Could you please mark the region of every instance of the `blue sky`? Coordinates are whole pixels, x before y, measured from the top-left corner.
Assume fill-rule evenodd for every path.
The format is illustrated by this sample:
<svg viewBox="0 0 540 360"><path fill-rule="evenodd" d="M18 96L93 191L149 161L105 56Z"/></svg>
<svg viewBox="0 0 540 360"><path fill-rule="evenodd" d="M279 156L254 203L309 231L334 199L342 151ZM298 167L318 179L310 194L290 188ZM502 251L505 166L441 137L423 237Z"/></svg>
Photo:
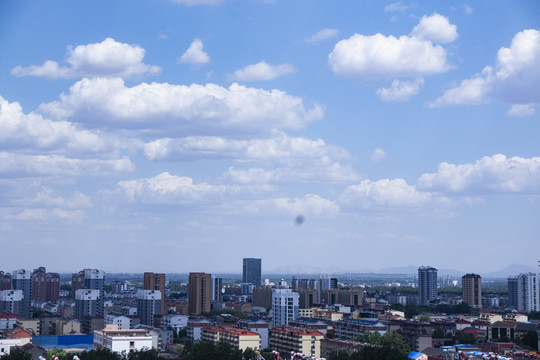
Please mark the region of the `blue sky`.
<svg viewBox="0 0 540 360"><path fill-rule="evenodd" d="M60 272L96 266L107 271L240 272L242 257L263 257L263 271L295 268L308 271L363 271L404 265L428 265L480 273L496 270L511 264L535 265L538 259L540 224L540 5L537 1L439 2L204 0L106 1L5 1L0 2L0 242L3 271L43 265Z"/></svg>

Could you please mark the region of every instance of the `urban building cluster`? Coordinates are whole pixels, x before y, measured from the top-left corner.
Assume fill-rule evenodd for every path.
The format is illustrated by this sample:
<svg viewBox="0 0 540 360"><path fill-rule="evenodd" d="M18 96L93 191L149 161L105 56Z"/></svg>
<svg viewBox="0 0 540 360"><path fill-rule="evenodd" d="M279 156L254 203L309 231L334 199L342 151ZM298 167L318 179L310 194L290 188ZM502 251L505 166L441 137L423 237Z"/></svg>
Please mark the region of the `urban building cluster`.
<svg viewBox="0 0 540 360"><path fill-rule="evenodd" d="M412 351L433 359L447 359L449 353L457 354L461 351L501 353L535 348L523 340L540 333L540 320L532 315L540 311L538 275L533 273L521 274L508 278L508 293L496 295L482 293L482 277L477 274L465 274L452 285L461 285L460 293L440 293L443 283L435 267L422 266L408 288L415 287L415 292L371 290L369 286L345 284L336 277L324 276L271 280L262 278L262 259L246 258L243 262L241 280L226 283L222 277L202 272L190 272L186 283L180 284L174 289L164 273L145 272L138 284L120 280L108 280L105 271L97 269L85 269L71 275L71 281L61 282L60 274L47 272L43 266L31 271L21 269L8 273L0 272L0 356L17 347L29 352L36 360L48 349L60 346L73 352L106 348L112 351L127 352L150 348L175 353L179 340L225 342L238 349L271 350L284 354L294 352L318 358L327 358L334 351L344 351L350 354L370 345L361 341L366 334L377 333L381 335L396 331ZM451 307L465 304L469 311L458 314L436 312L440 305ZM411 306L418 311L413 314L406 314L406 309ZM468 338L467 345L459 342Z"/></svg>

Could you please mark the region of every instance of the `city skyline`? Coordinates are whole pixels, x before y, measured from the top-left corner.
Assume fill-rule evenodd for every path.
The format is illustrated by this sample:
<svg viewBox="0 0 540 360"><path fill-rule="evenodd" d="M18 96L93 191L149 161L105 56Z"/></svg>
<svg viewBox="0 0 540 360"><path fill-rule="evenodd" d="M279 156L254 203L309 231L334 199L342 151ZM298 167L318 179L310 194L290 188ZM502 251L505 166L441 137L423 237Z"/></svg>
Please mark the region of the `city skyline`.
<svg viewBox="0 0 540 360"><path fill-rule="evenodd" d="M540 4L536 1L468 2L344 1L337 5L325 1L201 0L24 2L9 0L0 2L0 248L5 255L1 271L42 267L63 273L88 268L104 269L108 272L213 273L242 271L242 258L264 259L262 273L279 269L322 269L321 273L414 266L430 263L438 269L454 269L483 274L514 264L534 266L538 263L540 224L540 117L538 107L540 103Z"/></svg>

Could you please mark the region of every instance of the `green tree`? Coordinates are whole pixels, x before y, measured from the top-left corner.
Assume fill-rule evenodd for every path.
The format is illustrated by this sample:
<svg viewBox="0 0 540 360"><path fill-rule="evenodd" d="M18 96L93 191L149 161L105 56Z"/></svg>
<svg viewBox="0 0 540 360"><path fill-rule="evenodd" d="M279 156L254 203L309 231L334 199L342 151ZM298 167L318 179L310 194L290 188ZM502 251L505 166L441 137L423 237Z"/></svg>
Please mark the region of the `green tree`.
<svg viewBox="0 0 540 360"><path fill-rule="evenodd" d="M431 322L431 320L430 316L426 315L420 315L418 318L419 321L424 322Z"/></svg>
<svg viewBox="0 0 540 360"><path fill-rule="evenodd" d="M538 333L534 330L529 330L523 337L522 341L523 345L526 345L530 347L534 350L538 350Z"/></svg>
<svg viewBox="0 0 540 360"><path fill-rule="evenodd" d="M460 343L465 344L469 344L471 345L476 343L476 337L474 334L470 333L461 333L457 335L457 339Z"/></svg>
<svg viewBox="0 0 540 360"><path fill-rule="evenodd" d="M405 317L411 319L412 318L416 315L420 314L420 310L419 309L416 305L412 304L408 304L404 306Z"/></svg>
<svg viewBox="0 0 540 360"><path fill-rule="evenodd" d="M138 351L130 352L127 357L128 360L157 360L159 359L158 355L158 351L155 349L151 349L149 350L142 350Z"/></svg>
<svg viewBox="0 0 540 360"><path fill-rule="evenodd" d="M15 347L11 349L9 354L6 354L0 357L1 360L32 360L32 358L30 354L17 347Z"/></svg>
<svg viewBox="0 0 540 360"><path fill-rule="evenodd" d="M48 360L52 360L53 358L53 356L55 356L60 360L68 360L68 356L66 352L62 349L50 349L52 350L48 350L46 354L46 359Z"/></svg>
<svg viewBox="0 0 540 360"><path fill-rule="evenodd" d="M359 351L354 353L350 356L350 360L371 360L375 359L380 360L407 360L407 355L393 349L385 347L366 346Z"/></svg>
<svg viewBox="0 0 540 360"><path fill-rule="evenodd" d="M126 358L123 356L115 352L111 352L110 350L106 349L101 349L97 350L93 349L92 350L86 351L79 354L78 357L82 360L123 360Z"/></svg>
<svg viewBox="0 0 540 360"><path fill-rule="evenodd" d="M249 347L245 350L243 351L242 358L246 360L256 360L257 358L257 354L255 350Z"/></svg>
<svg viewBox="0 0 540 360"><path fill-rule="evenodd" d="M393 331L392 332L388 332L383 335L381 341L381 345L390 349L398 351L402 354L407 355L410 353L410 349L409 345L405 343L402 335L397 332Z"/></svg>
<svg viewBox="0 0 540 360"><path fill-rule="evenodd" d="M445 336L444 331L439 327L438 327L433 331L432 336L432 338L444 338Z"/></svg>

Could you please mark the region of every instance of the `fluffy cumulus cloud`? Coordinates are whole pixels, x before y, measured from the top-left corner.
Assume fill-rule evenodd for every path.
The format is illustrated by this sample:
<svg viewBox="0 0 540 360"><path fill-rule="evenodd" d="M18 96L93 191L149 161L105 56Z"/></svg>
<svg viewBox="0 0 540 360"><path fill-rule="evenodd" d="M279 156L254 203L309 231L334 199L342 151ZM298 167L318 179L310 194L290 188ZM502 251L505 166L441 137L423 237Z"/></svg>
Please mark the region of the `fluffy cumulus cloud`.
<svg viewBox="0 0 540 360"><path fill-rule="evenodd" d="M509 110L508 109L507 115L512 116L525 116L534 115L535 113L535 107L531 104L513 104Z"/></svg>
<svg viewBox="0 0 540 360"><path fill-rule="evenodd" d="M263 81L272 80L278 77L289 74L294 73L296 70L294 66L290 64L272 65L269 64L264 61L251 65L248 65L241 69L235 71L230 77L232 80L243 81Z"/></svg>
<svg viewBox="0 0 540 360"><path fill-rule="evenodd" d="M302 128L308 122L322 118L324 111L322 107L316 104L307 109L302 99L278 90L269 91L242 86L235 83L226 88L213 84L201 85L195 84L188 86L163 83L144 83L131 87L126 87L122 79L98 78L100 79L83 79L72 86L68 94L62 94L59 100L40 106L39 111L55 119L70 119L70 121L82 122L88 127L97 127L122 128L130 130L143 130L147 133L164 134L170 135L181 133L185 135L203 135L232 133L236 135L274 132L280 128L297 129Z"/></svg>
<svg viewBox="0 0 540 360"><path fill-rule="evenodd" d="M531 105L540 103L540 93L537 88L540 81L540 31L535 29L528 29L516 34L508 48L503 47L498 52L495 66L486 66L482 72L462 81L459 86L449 89L438 99L431 106L442 106L456 104L478 104L498 100L513 104ZM517 108L512 112L518 112Z"/></svg>
<svg viewBox="0 0 540 360"><path fill-rule="evenodd" d="M432 193L420 191L413 186L407 184L405 179L382 179L377 181L365 180L356 185L352 185L347 187L341 197L340 202L346 205L363 208L377 207L398 208L406 208L424 206L435 200Z"/></svg>
<svg viewBox="0 0 540 360"><path fill-rule="evenodd" d="M205 64L210 62L210 58L208 54L203 51L203 42L199 39L195 39L188 48L182 55L178 60L179 63L194 64Z"/></svg>
<svg viewBox="0 0 540 360"><path fill-rule="evenodd" d="M418 93L424 84L424 80L420 78L413 81L401 81L396 79L392 83L390 88L381 88L377 90L377 94L381 100L385 102L400 101L406 101Z"/></svg>
<svg viewBox="0 0 540 360"><path fill-rule="evenodd" d="M193 204L200 203L215 199L215 197L221 195L229 189L225 186L208 184L204 182L198 183L194 183L193 179L189 177L172 175L167 172L164 172L154 177L135 180L123 181L118 183L118 191L123 194L131 201L153 204Z"/></svg>
<svg viewBox="0 0 540 360"><path fill-rule="evenodd" d="M336 37L339 33L339 29L326 28L321 30L307 38L306 39L307 42L316 42Z"/></svg>
<svg viewBox="0 0 540 360"><path fill-rule="evenodd" d="M10 103L0 96L0 140L3 150L16 151L28 153L59 153L75 155L86 154L92 154L99 157L112 155L115 151L115 140L90 131L78 129L72 124L66 121L52 121L34 113L24 114L21 105L16 102Z"/></svg>
<svg viewBox="0 0 540 360"><path fill-rule="evenodd" d="M331 161L349 158L349 154L342 148L327 145L322 139L314 140L297 137L291 137L281 134L273 138L263 139L238 140L221 137L193 137L172 139L168 138L156 140L145 145L145 156L151 160L189 160L209 158L228 158L243 161L268 161L299 164L309 161L315 161L322 165Z"/></svg>
<svg viewBox="0 0 540 360"><path fill-rule="evenodd" d="M17 66L11 70L11 74L15 76L33 76L51 78L71 78L105 76L129 78L144 75L156 75L161 71L160 67L148 65L142 62L146 51L140 46L127 44L118 42L111 38L107 38L103 42L73 47L68 47L68 57L66 61L70 66L62 66L54 61L48 60L43 65Z"/></svg>
<svg viewBox="0 0 540 360"><path fill-rule="evenodd" d="M452 29L455 30L455 26L450 24L447 18L438 14L428 17L424 17L410 36L386 36L382 34L368 35L356 34L347 39L339 41L329 55L329 64L336 75L352 78L362 82L366 82L399 77L420 77L444 72L452 68L447 62L447 52L442 46L434 44L434 40L447 42L452 40Z"/></svg>
<svg viewBox="0 0 540 360"><path fill-rule="evenodd" d="M460 193L488 193L492 192L529 193L538 193L540 189L540 157L527 158L515 157L508 158L504 155L498 154L484 157L472 164L455 165L444 162L439 165L436 173L424 174L419 178L417 186L422 189L434 190L443 192Z"/></svg>
<svg viewBox="0 0 540 360"><path fill-rule="evenodd" d="M456 25L450 23L447 17L446 17L436 13L431 16L424 15L421 19L419 24L414 27L410 35L417 38L431 41L437 43L447 43L455 41L458 36Z"/></svg>
<svg viewBox="0 0 540 360"><path fill-rule="evenodd" d="M333 216L339 212L339 207L335 202L321 197L315 194L308 194L301 198L291 198L285 197L261 200L255 201L248 206L248 210L253 213L279 212L286 212L291 215L318 215Z"/></svg>

